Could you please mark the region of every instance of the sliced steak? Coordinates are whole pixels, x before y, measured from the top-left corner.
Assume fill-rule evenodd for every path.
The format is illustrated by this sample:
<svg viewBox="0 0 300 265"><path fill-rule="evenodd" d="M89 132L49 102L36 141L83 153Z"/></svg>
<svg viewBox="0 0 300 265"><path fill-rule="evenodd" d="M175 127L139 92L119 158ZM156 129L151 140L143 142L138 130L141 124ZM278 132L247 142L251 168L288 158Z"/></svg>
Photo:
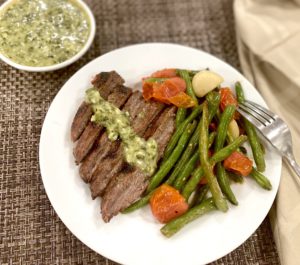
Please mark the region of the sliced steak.
<svg viewBox="0 0 300 265"><path fill-rule="evenodd" d="M116 152L119 147L119 141L111 142L108 138L106 133L104 132L95 146L92 150L82 162L80 166L79 171L81 178L86 182L90 182L92 175L96 165L100 163L102 159L110 153ZM135 91L128 100L124 106L123 111L128 111L130 116L131 120L134 120L142 109L144 104L144 100L140 91Z"/></svg>
<svg viewBox="0 0 300 265"><path fill-rule="evenodd" d="M103 98L107 99L113 88L118 85L123 85L124 81L121 76L114 71L110 72L103 72L99 74L92 80L92 84L97 88ZM71 137L72 141L76 141L80 136L89 122L92 115L92 111L90 106L84 102L80 106L75 115L71 127Z"/></svg>
<svg viewBox="0 0 300 265"><path fill-rule="evenodd" d="M89 152L99 135L103 128L103 127L94 123L90 121L82 134L79 139L73 153L75 158L76 163L80 163ZM107 100L114 105L119 108L125 104L125 103L132 93L132 90L124 86L120 85L119 85L114 88L112 93L108 96Z"/></svg>
<svg viewBox="0 0 300 265"><path fill-rule="evenodd" d="M95 76L94 77L91 82L92 84L95 88L100 88L105 82L107 85L111 85L113 84L117 85L120 84L120 85L125 83L124 79L115 71L112 71L108 72L101 72Z"/></svg>
<svg viewBox="0 0 300 265"><path fill-rule="evenodd" d="M92 198L95 198L101 195L109 182L115 174L121 170L125 162L123 158L124 157L122 148L120 147L115 153L109 152L109 155L102 159L100 163L98 163L92 175L92 180L90 186L92 194ZM156 102L145 102L144 106L136 118L132 122L132 126L134 130L139 136L143 136L147 128L155 118L162 110L166 105Z"/></svg>
<svg viewBox="0 0 300 265"><path fill-rule="evenodd" d="M71 139L73 142L77 140L79 138L89 121L91 116L92 116L92 110L90 106L86 102L82 102L76 113L71 126Z"/></svg>
<svg viewBox="0 0 300 265"><path fill-rule="evenodd" d="M129 169L125 167L121 172L116 174L112 180L109 183L106 189L101 202L101 207L102 217L105 222L109 222L112 217L118 214L118 212L124 209L130 205L140 197L146 188L149 182L150 177L137 168L131 168ZM167 108L160 117L157 122L159 125L154 133L151 137L157 141L158 147L158 160L162 157L165 148L175 128L175 114L176 108L172 107L173 108Z"/></svg>

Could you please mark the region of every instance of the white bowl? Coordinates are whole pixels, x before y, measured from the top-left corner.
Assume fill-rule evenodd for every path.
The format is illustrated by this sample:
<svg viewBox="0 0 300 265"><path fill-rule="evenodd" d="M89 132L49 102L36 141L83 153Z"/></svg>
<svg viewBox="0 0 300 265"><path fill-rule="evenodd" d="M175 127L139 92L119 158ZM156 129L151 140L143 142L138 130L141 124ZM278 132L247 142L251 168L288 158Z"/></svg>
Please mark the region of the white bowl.
<svg viewBox="0 0 300 265"><path fill-rule="evenodd" d="M75 55L72 57L61 63L48 66L28 66L17 63L6 57L2 54L0 54L0 58L1 60L15 68L26 71L33 72L44 72L53 71L67 66L71 64L76 61L85 54L91 45L95 36L96 28L96 23L93 14L88 6L81 0L76 0L78 3L83 9L87 14L90 20L90 33L88 38L85 44L81 50ZM4 4L0 6L0 12L7 6L16 0L9 0L4 3Z"/></svg>

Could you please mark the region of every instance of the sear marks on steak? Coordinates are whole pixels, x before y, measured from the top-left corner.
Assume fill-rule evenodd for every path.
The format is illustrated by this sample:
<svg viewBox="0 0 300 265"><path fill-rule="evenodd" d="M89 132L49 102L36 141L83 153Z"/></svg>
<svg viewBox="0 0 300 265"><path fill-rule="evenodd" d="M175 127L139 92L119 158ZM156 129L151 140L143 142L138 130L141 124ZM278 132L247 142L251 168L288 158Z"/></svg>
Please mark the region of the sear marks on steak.
<svg viewBox="0 0 300 265"><path fill-rule="evenodd" d="M100 88L103 84L107 83L108 84L112 82L116 84L124 84L125 81L123 79L118 73L114 71L109 71L111 72L100 72L99 74L95 75L91 82L94 87L96 88Z"/></svg>
<svg viewBox="0 0 300 265"><path fill-rule="evenodd" d="M90 184L90 188L92 193L92 198L94 199L102 194L107 185L114 175L122 169L125 163L124 158L123 151L120 146L117 151L113 153L111 152L98 163L92 175L92 180ZM143 107L136 118L133 120L131 125L133 129L139 136L143 136L147 128L155 118L163 109L166 105L156 102L149 101L151 102L144 102Z"/></svg>
<svg viewBox="0 0 300 265"><path fill-rule="evenodd" d="M92 180L90 184L91 195L93 199L98 198L96 197L101 196L109 182L113 177L113 176L121 170L125 163L124 158L123 160L124 156L120 145L118 149L115 153L110 153L101 161L102 163L97 166L94 171L92 175Z"/></svg>
<svg viewBox="0 0 300 265"><path fill-rule="evenodd" d="M86 102L82 102L75 115L71 126L71 139L73 142L77 140L79 138L90 119L93 113L91 107Z"/></svg>
<svg viewBox="0 0 300 265"><path fill-rule="evenodd" d="M167 107L169 108L165 110L157 121L158 126L157 126L155 131L153 131L151 138L155 139L158 145L158 162L160 158L161 159L164 153L166 147L176 127L175 122L175 115L177 108L175 107Z"/></svg>
<svg viewBox="0 0 300 265"><path fill-rule="evenodd" d="M95 88L97 88L103 98L107 99L113 88L118 85L123 85L124 81L121 76L114 71L110 72L103 72L99 74L91 81ZM71 140L74 142L80 137L91 118L92 114L92 110L90 106L84 102L80 106L75 115L71 127Z"/></svg>
<svg viewBox="0 0 300 265"><path fill-rule="evenodd" d="M96 166L101 162L102 158L106 157L110 153L116 152L119 147L119 141L111 142L108 138L105 131L100 137L100 138L95 146L87 156L82 162L80 166L79 171L81 178L87 183L91 181L92 174ZM144 102L141 92L135 90L124 106L123 111L127 111L129 113L131 120L134 120L142 109Z"/></svg>
<svg viewBox="0 0 300 265"><path fill-rule="evenodd" d="M103 127L94 123L90 121L82 134L79 139L73 153L75 158L76 163L80 163L89 152L99 135L103 128ZM107 100L114 105L119 108L125 104L125 103L132 93L132 90L124 86L119 86L115 87L113 92L109 95Z"/></svg>
<svg viewBox="0 0 300 265"><path fill-rule="evenodd" d="M101 201L101 207L102 217L105 222L109 222L111 218L130 205L140 197L146 188L149 182L150 177L137 168L136 167L128 169L127 167L124 167L121 172L115 175L106 188L103 197ZM165 110L157 121L156 123L157 127L155 131L151 137L157 141L158 147L158 160L162 157L166 146L170 138L174 131L175 127L175 115L176 107L170 107Z"/></svg>
<svg viewBox="0 0 300 265"><path fill-rule="evenodd" d="M145 132L150 125L152 123L165 107L167 105L158 102L152 101L148 101L143 108L137 117L133 123L132 121L132 127L136 134L140 136L143 136Z"/></svg>

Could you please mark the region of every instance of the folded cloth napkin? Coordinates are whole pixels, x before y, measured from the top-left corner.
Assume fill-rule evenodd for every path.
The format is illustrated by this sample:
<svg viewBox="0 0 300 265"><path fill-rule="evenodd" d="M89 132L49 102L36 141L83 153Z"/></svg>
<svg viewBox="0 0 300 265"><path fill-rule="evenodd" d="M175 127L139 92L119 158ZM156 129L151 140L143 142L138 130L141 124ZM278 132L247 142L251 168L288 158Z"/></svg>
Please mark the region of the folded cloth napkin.
<svg viewBox="0 0 300 265"><path fill-rule="evenodd" d="M234 5L238 50L242 69L244 74L254 85L262 95L271 110L275 112L285 120L292 132L294 154L299 164L300 160L300 40L300 0L235 0ZM286 265L300 265L300 180L287 164L283 163L280 186L275 202L269 214L281 264Z"/></svg>

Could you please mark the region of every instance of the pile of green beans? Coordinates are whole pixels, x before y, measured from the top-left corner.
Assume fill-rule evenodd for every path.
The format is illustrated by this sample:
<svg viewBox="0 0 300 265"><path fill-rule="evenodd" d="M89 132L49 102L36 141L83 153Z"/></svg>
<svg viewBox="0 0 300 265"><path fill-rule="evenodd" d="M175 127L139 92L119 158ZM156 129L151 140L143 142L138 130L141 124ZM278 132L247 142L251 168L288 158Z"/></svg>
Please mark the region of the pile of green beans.
<svg viewBox="0 0 300 265"><path fill-rule="evenodd" d="M182 190L187 180L187 179L191 174L194 169L196 164L199 159L199 155L198 152L195 152L193 156L187 161L182 166L180 169L181 173L177 176L176 180L173 185L176 189L181 190ZM209 136L208 141L209 147L211 146L213 142L216 135L215 131L214 133L213 131ZM167 184L171 184L173 183L172 176L171 174L171 176L166 183ZM199 133L200 131L200 127L198 131ZM175 168L173 172L174 172L176 168Z"/></svg>
<svg viewBox="0 0 300 265"><path fill-rule="evenodd" d="M172 168L174 164L175 164L186 147L189 140L192 134L196 127L197 123L196 121L193 122L188 124L187 129L181 136L178 142L178 144L170 156L162 165L157 172L152 178L147 188L147 193L153 191L156 187L160 185L164 178L169 172Z"/></svg>
<svg viewBox="0 0 300 265"><path fill-rule="evenodd" d="M180 159L177 163L171 175L165 183L171 185L177 177L190 158L193 153L196 149L198 145L200 123L199 123L190 140L186 149L182 155Z"/></svg>
<svg viewBox="0 0 300 265"><path fill-rule="evenodd" d="M211 211L218 210L225 212L229 209L227 201L235 205L239 204L230 186L232 182L240 183L244 183L244 177L236 173L227 171L221 163L234 152L237 151L247 154L246 150L242 145L245 141L249 140L256 166L252 168L250 175L262 188L269 190L273 187L270 182L262 173L265 169L264 151L253 125L242 117L240 126L244 128L246 135L240 135L234 140L228 129L230 121L233 119L237 108L233 105L229 105L221 112L219 106L221 98L219 91L216 89L210 92L199 102L192 88L192 78L198 72L182 69L177 69L177 75L185 80L188 94L198 103L190 110L179 108L176 115L176 131L172 136L165 150L163 158L156 172L150 180L145 193L140 199L121 212L124 213L130 213L148 204L153 194L161 184L165 183L173 187L178 190L189 205L188 211L164 225L161 229L161 233L167 237L171 237L190 222ZM237 101L242 104L245 100L241 84L238 81L235 86ZM213 122L218 125L216 131L211 131L210 125ZM205 184L199 184L203 178L208 182ZM214 151L209 157L209 150ZM153 79L153 82L161 81Z"/></svg>
<svg viewBox="0 0 300 265"><path fill-rule="evenodd" d="M222 161L232 154L237 148L247 140L247 136L242 135L237 138L231 143L213 155L209 160L212 168L217 162L221 162ZM198 184L201 180L203 176L203 170L202 166L198 166L193 172L190 179L189 180L185 186L182 192L182 195L188 200L193 191L195 190Z"/></svg>
<svg viewBox="0 0 300 265"><path fill-rule="evenodd" d="M189 123L196 119L200 114L202 111L203 106L202 105L198 105L200 106L195 107L190 115L177 127L175 132L172 136L165 150L164 155L163 161L166 161L173 151L177 144L179 139L182 134L186 129Z"/></svg>

